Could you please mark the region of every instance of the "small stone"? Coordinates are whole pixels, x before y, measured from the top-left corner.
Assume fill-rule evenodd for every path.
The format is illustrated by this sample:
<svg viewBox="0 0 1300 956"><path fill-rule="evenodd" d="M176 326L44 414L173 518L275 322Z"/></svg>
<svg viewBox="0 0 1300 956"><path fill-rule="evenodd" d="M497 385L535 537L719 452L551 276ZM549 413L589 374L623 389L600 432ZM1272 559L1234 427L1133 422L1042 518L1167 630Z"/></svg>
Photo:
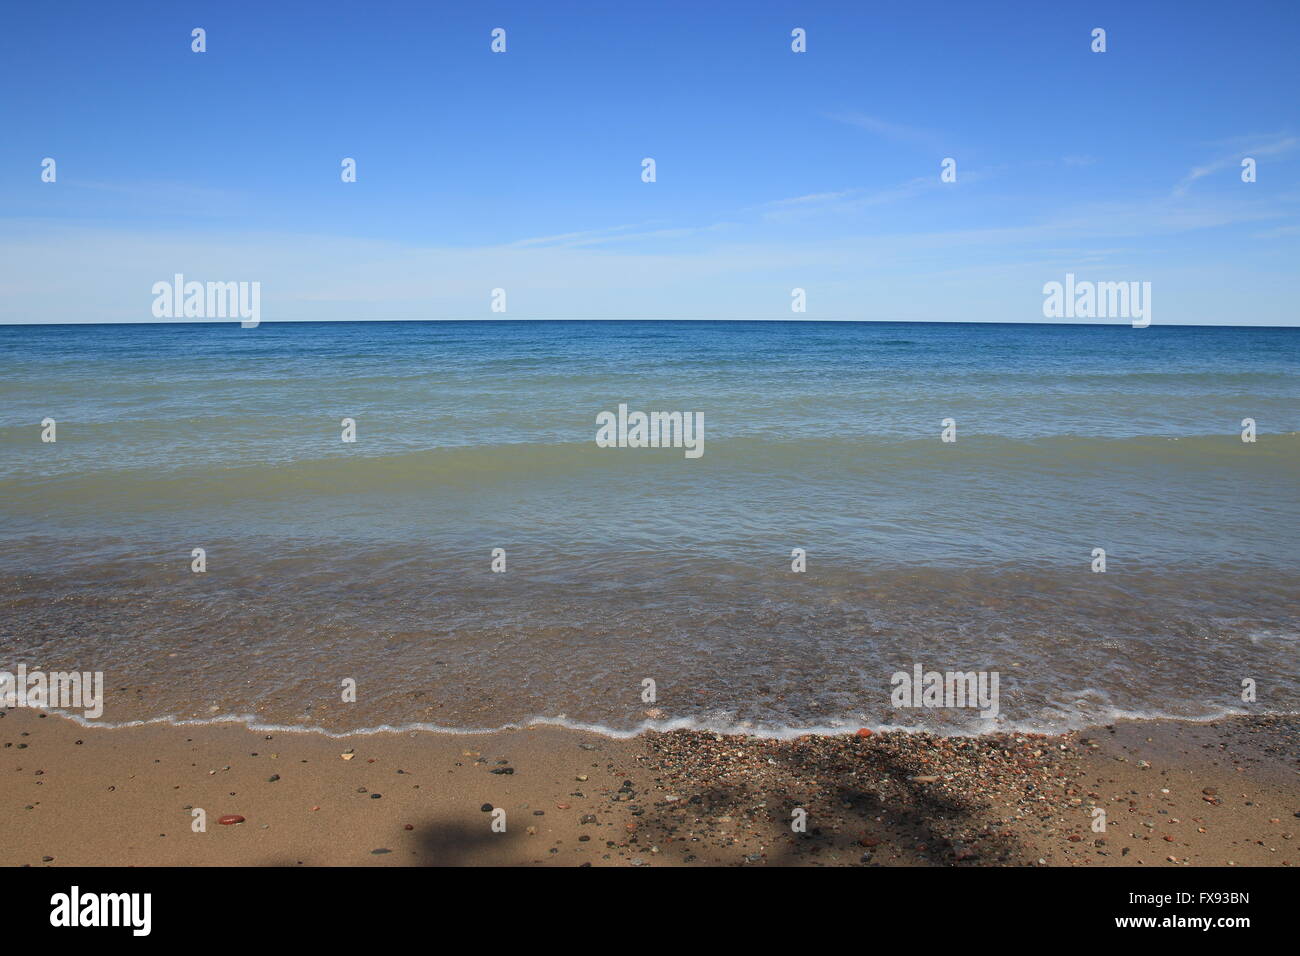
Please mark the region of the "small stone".
<svg viewBox="0 0 1300 956"><path fill-rule="evenodd" d="M245 817L237 814L228 814L220 817L217 822L221 825L233 825L245 823Z"/></svg>

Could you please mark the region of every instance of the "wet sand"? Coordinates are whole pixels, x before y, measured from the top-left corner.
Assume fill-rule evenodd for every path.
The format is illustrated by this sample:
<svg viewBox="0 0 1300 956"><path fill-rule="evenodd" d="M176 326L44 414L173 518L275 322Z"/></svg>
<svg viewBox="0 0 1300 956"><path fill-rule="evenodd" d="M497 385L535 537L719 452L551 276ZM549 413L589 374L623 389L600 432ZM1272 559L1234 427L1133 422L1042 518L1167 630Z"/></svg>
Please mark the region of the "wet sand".
<svg viewBox="0 0 1300 956"><path fill-rule="evenodd" d="M782 741L678 731L619 740L550 726L480 735L388 734L332 738L316 733L262 733L236 725L89 727L37 711L10 708L0 719L0 865L239 865L243 866L404 865L1047 865L1052 866L1295 865L1300 827L1300 716L1233 718L1210 723L1130 722L1060 736L1006 735L965 738L896 733L865 733ZM193 809L204 810L207 828L195 833ZM1095 807L1105 811L1105 832L1094 830ZM491 828L497 808L504 810L505 832ZM224 815L242 815L241 823L219 824Z"/></svg>

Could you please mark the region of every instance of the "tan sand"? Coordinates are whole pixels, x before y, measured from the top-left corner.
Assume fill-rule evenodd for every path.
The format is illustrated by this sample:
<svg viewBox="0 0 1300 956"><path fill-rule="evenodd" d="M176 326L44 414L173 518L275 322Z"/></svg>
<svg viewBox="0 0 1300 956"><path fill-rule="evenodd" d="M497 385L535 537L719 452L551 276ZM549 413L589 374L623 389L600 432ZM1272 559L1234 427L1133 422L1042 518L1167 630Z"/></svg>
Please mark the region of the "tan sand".
<svg viewBox="0 0 1300 956"><path fill-rule="evenodd" d="M261 733L238 726L84 727L55 715L12 708L0 720L0 864L9 865L850 865L1290 865L1299 860L1294 833L1300 829L1296 718L1243 718L1202 725L1173 722L1128 723L1060 737L935 738L921 735L877 734L780 742L682 731L621 740L556 728L514 730L484 735L390 734L331 738L316 733ZM505 809L506 832L494 833L484 805ZM206 832L192 831L192 807L206 811ZM1093 832L1093 806L1106 810L1106 832ZM791 830L799 808L807 812L807 833ZM217 824L226 813L245 817L238 825Z"/></svg>

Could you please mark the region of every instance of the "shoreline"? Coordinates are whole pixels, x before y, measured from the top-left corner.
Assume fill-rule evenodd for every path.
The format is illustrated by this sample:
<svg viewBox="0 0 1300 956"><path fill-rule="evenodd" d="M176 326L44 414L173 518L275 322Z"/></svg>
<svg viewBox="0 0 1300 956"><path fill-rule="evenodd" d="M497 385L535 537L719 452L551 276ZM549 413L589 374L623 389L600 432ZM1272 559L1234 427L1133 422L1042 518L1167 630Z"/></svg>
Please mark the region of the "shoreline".
<svg viewBox="0 0 1300 956"><path fill-rule="evenodd" d="M891 724L868 724L846 720L800 727L735 724L717 725L688 717L648 718L631 729L619 729L603 724L568 720L564 717L537 716L493 726L458 727L422 722L377 725L338 731L322 725L273 723L255 714L218 714L208 717L184 717L171 714L116 722L81 716L74 710L27 708L93 730L118 730L151 727L197 728L237 726L255 733L316 735L336 740L393 735L426 734L434 736L471 737L546 729L589 734L612 740L632 740L649 734L694 733L770 741L782 743L809 737L833 737L853 734L864 728L875 734L910 734L968 739L996 736L1058 737L1086 732L1119 724L1160 724L1204 725L1241 718L1300 718L1300 710L1253 714L1243 710L1225 709L1211 716L1187 717L1157 713L1115 712L1106 719L1062 728L1027 727L1014 723L992 729L967 732L945 728ZM24 709L0 700L0 714Z"/></svg>
<svg viewBox="0 0 1300 956"><path fill-rule="evenodd" d="M311 730L261 731L236 723L93 726L39 710L0 710L0 803L5 821L0 865L1081 865L1295 865L1300 816L1300 716L1229 717L1203 722L1164 720L1129 721L1065 734L999 733L970 737L941 737L914 731L873 731L779 739L677 729L619 737L549 725L476 733L393 731L335 736ZM491 829L497 809L504 810L505 833ZM195 808L204 812L206 828L195 833ZM1094 830L1097 808L1105 812L1105 832ZM229 826L216 822L230 813L245 819Z"/></svg>

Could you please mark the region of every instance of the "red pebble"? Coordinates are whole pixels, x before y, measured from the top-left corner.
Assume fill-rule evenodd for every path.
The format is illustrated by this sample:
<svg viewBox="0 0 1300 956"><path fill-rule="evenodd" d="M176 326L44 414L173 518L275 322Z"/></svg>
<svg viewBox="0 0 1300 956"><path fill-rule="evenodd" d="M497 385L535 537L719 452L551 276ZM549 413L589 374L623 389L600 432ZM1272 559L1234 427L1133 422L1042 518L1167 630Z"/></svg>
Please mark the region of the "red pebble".
<svg viewBox="0 0 1300 956"><path fill-rule="evenodd" d="M861 728L856 732L856 736L863 738L870 737L873 733L870 729L865 728Z"/></svg>
<svg viewBox="0 0 1300 956"><path fill-rule="evenodd" d="M246 821L243 816L235 814L229 814L219 818L217 822L222 825L229 825L240 824Z"/></svg>

